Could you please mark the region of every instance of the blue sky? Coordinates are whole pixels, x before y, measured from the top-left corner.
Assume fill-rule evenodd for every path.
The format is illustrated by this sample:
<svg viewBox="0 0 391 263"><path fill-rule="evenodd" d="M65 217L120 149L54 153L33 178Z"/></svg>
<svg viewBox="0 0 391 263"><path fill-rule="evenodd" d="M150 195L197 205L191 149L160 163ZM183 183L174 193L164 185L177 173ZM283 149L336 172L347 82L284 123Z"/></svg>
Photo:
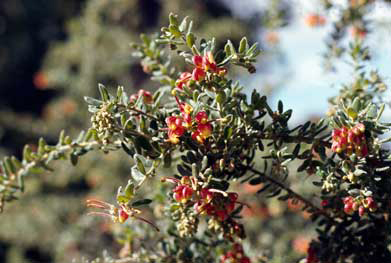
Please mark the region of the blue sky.
<svg viewBox="0 0 391 263"><path fill-rule="evenodd" d="M284 103L285 107L294 109L293 122L299 122L314 113L322 115L328 110L327 98L337 94L339 85L351 81L351 68L344 63L339 63L337 73L326 73L322 66L322 54L326 49L324 40L331 28L329 23L320 28L309 28L304 23L304 17L310 12L318 12L315 0L292 0L296 6L295 18L290 26L277 31L280 39L279 48L284 52L284 64L273 64L266 74L262 73L244 80L251 90L255 88L262 90L263 84L273 81L279 88L271 99L271 104L275 105L280 98ZM373 57L371 68L378 69L380 75L385 77L386 84L391 84L391 7L378 2L374 7L373 14L370 18L375 22L371 26L377 29L366 38L366 44L370 46ZM223 0L231 5L234 12L237 16L246 16L257 11L264 6L265 1L255 0ZM338 18L338 12L332 12L328 18L331 21ZM343 5L346 1L335 1ZM390 110L386 115L391 116ZM261 33L258 38L262 38ZM390 93L386 93L388 98Z"/></svg>

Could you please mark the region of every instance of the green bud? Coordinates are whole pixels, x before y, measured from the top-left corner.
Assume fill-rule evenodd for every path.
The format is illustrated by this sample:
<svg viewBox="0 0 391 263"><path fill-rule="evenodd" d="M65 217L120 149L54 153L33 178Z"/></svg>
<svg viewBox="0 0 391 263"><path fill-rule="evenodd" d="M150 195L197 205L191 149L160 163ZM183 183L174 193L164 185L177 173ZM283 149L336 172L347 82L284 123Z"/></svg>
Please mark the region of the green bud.
<svg viewBox="0 0 391 263"><path fill-rule="evenodd" d="M177 27L179 24L177 17L177 16L172 13L170 13L169 16L170 27L172 25Z"/></svg>
<svg viewBox="0 0 391 263"><path fill-rule="evenodd" d="M226 56L230 56L231 55L231 51L229 46L228 43L227 43L224 48L224 50L226 54Z"/></svg>
<svg viewBox="0 0 391 263"><path fill-rule="evenodd" d="M195 43L195 38L194 34L190 32L190 34L189 32L186 36L186 42L188 47L191 48L192 48Z"/></svg>
<svg viewBox="0 0 391 263"><path fill-rule="evenodd" d="M243 37L240 42L239 48L238 52L239 50L239 53L241 53L245 52L248 46L248 42L246 37Z"/></svg>
<svg viewBox="0 0 391 263"><path fill-rule="evenodd" d="M180 32L178 27L173 25L170 25L169 28L170 31L174 36L179 37L181 36L181 32Z"/></svg>

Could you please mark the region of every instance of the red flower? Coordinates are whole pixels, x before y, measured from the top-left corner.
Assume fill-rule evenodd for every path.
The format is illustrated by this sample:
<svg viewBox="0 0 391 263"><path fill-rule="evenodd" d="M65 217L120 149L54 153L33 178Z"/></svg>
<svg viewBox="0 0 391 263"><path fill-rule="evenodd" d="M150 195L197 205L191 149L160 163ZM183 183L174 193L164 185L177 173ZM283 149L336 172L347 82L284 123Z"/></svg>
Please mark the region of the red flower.
<svg viewBox="0 0 391 263"><path fill-rule="evenodd" d="M200 136L202 136L204 140L205 139L209 137L212 133L212 128L211 124L207 123L208 124L198 124L197 128L198 132L199 130Z"/></svg>
<svg viewBox="0 0 391 263"><path fill-rule="evenodd" d="M194 68L192 72L192 79L196 81L202 81L205 77L206 74L204 70L200 68Z"/></svg>
<svg viewBox="0 0 391 263"><path fill-rule="evenodd" d="M174 188L173 193L174 191L174 199L178 202L186 203L189 199L190 200L193 194L193 190L190 186L186 185L178 185L178 186Z"/></svg>
<svg viewBox="0 0 391 263"><path fill-rule="evenodd" d="M199 55L194 55L196 56L193 56L192 60L194 64L197 68L202 68L203 66L203 57Z"/></svg>
<svg viewBox="0 0 391 263"><path fill-rule="evenodd" d="M183 90L183 85L188 85L189 82L192 76L192 74L188 72L183 72L180 76L176 83L178 89Z"/></svg>
<svg viewBox="0 0 391 263"><path fill-rule="evenodd" d="M236 263L249 263L251 262L249 258L246 256L245 256L243 248L241 244L237 243L235 243L232 248L232 250L227 252L225 255L221 256L221 263L235 262Z"/></svg>
<svg viewBox="0 0 391 263"><path fill-rule="evenodd" d="M317 258L315 249L314 248L310 246L307 251L307 255L306 262L309 263L315 263L319 262L318 258Z"/></svg>
<svg viewBox="0 0 391 263"><path fill-rule="evenodd" d="M153 102L153 97L151 93L152 92L147 91L143 89L140 89L137 94L132 94L129 99L130 103L135 103L138 99L139 97L143 97L143 102L147 104L152 104Z"/></svg>
<svg viewBox="0 0 391 263"><path fill-rule="evenodd" d="M143 97L143 99L144 103L148 104L152 104L153 102L153 97L151 93L151 92L143 90L144 89L140 89L138 92L138 97Z"/></svg>
<svg viewBox="0 0 391 263"><path fill-rule="evenodd" d="M208 121L208 116L205 111L201 111L200 113L199 111L195 117L195 121L200 124L206 124Z"/></svg>
<svg viewBox="0 0 391 263"><path fill-rule="evenodd" d="M185 131L185 129L182 124L182 120L180 117L172 116L171 116L166 118L166 123L168 127L169 132L168 133L168 141L174 144L180 143L179 142L179 137L183 135Z"/></svg>
<svg viewBox="0 0 391 263"><path fill-rule="evenodd" d="M124 223L129 217L128 213L121 208L120 207L118 214L118 220L120 223Z"/></svg>
<svg viewBox="0 0 391 263"><path fill-rule="evenodd" d="M332 135L332 151L338 153L342 153L344 150L348 156L354 153L360 157L364 157L368 155L368 148L364 132L365 128L364 124L359 123L349 130L346 126L341 129L334 129Z"/></svg>

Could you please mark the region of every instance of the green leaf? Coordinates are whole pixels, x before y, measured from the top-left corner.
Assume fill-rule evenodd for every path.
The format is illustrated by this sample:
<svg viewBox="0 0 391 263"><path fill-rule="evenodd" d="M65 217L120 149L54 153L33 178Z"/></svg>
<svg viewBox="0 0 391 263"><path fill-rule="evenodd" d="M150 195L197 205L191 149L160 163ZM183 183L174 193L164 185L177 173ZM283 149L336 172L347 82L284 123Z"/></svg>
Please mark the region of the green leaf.
<svg viewBox="0 0 391 263"><path fill-rule="evenodd" d="M153 201L150 199L140 199L142 200L138 200L132 203L132 206L137 207L135 206L147 205L151 203Z"/></svg>
<svg viewBox="0 0 391 263"><path fill-rule="evenodd" d="M224 129L224 136L226 140L229 140L231 137L233 133L233 128L230 126L226 126Z"/></svg>
<svg viewBox="0 0 391 263"><path fill-rule="evenodd" d="M144 180L146 176L138 170L138 168L136 165L131 168L131 175L133 179L137 184Z"/></svg>
<svg viewBox="0 0 391 263"><path fill-rule="evenodd" d="M71 164L74 166L76 166L78 162L78 155L74 154L76 153L71 153L70 158Z"/></svg>
<svg viewBox="0 0 391 263"><path fill-rule="evenodd" d="M135 144L137 144L137 146L142 148L148 151L151 151L152 149L152 147L148 139L143 136L137 136L135 139Z"/></svg>
<svg viewBox="0 0 391 263"><path fill-rule="evenodd" d="M307 159L298 167L297 171L300 172L304 171L310 164L311 163L311 159Z"/></svg>
<svg viewBox="0 0 391 263"><path fill-rule="evenodd" d="M279 100L278 103L278 111L281 115L283 112L283 104L281 100Z"/></svg>
<svg viewBox="0 0 391 263"><path fill-rule="evenodd" d="M136 154L135 157L136 164L138 169L142 174L146 175L146 171L142 160L139 156L140 155Z"/></svg>
<svg viewBox="0 0 391 263"><path fill-rule="evenodd" d="M248 42L246 37L243 37L240 42L239 47L239 53L244 53L248 47Z"/></svg>
<svg viewBox="0 0 391 263"><path fill-rule="evenodd" d="M102 100L105 102L109 101L109 95L107 90L104 85L100 84L99 83L98 87Z"/></svg>
<svg viewBox="0 0 391 263"><path fill-rule="evenodd" d="M134 184L130 179L128 182L128 183L125 188L124 192L125 196L131 199L133 197L135 189Z"/></svg>
<svg viewBox="0 0 391 263"><path fill-rule="evenodd" d="M94 98L86 96L84 96L84 99L87 103L96 107L100 107L103 102Z"/></svg>
<svg viewBox="0 0 391 263"><path fill-rule="evenodd" d="M249 184L252 185L257 185L263 182L264 182L264 178L260 177L256 177L258 178L254 178L249 181Z"/></svg>

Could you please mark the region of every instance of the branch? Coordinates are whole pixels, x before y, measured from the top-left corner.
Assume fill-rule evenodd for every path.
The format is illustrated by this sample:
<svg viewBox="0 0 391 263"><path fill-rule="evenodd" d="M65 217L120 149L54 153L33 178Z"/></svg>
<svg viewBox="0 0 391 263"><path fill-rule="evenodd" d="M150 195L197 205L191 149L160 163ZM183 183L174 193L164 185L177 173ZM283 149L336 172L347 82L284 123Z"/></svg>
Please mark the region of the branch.
<svg viewBox="0 0 391 263"><path fill-rule="evenodd" d="M312 208L314 214L320 214L324 216L331 221L334 222L334 219L324 210L320 208L315 205L309 200L304 197L298 193L297 193L290 188L274 178L262 173L259 171L253 168L254 167L247 166L246 168L252 172L261 176L272 183L285 190L289 195L294 197L294 198L299 200L307 206L311 208Z"/></svg>

